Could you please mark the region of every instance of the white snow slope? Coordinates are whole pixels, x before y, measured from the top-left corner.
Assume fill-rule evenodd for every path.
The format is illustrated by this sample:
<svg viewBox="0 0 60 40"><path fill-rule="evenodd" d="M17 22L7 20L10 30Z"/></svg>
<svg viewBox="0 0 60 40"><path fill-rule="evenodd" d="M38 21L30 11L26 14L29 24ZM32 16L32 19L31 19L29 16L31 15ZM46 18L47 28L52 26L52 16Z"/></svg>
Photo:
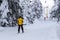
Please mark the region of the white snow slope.
<svg viewBox="0 0 60 40"><path fill-rule="evenodd" d="M42 21L44 20L38 21L37 20L35 21L36 23L29 25L24 25L24 33L20 32L22 33L17 33L18 26L17 28L17 26L15 27L6 27L4 28L0 27L0 40L59 40L60 35L59 37L60 33L59 35L60 32L59 27L60 26L59 23L51 21Z"/></svg>

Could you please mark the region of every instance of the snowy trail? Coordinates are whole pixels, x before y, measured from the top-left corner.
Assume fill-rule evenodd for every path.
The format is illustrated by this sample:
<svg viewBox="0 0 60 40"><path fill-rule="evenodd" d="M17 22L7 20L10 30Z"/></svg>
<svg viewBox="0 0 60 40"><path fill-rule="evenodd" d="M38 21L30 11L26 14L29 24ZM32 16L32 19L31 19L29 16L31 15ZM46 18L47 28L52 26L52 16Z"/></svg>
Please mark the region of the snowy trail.
<svg viewBox="0 0 60 40"><path fill-rule="evenodd" d="M59 38L57 32L57 26L58 26L60 25L55 22L49 21L42 21L38 22L37 20L37 23L30 25L28 25L24 26L24 28L25 32L23 34L21 33L18 34L17 31L17 27L12 27L14 28L10 27L4 28L4 31L0 32L0 40L59 40Z"/></svg>

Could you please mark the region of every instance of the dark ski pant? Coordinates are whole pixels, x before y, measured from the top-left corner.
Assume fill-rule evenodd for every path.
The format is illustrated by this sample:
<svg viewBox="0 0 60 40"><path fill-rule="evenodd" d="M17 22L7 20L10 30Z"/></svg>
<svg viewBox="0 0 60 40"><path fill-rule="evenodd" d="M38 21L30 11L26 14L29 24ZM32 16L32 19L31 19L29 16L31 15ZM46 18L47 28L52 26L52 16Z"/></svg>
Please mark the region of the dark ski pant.
<svg viewBox="0 0 60 40"><path fill-rule="evenodd" d="M23 25L18 25L18 33L20 33L20 27L22 31L23 34L24 32Z"/></svg>

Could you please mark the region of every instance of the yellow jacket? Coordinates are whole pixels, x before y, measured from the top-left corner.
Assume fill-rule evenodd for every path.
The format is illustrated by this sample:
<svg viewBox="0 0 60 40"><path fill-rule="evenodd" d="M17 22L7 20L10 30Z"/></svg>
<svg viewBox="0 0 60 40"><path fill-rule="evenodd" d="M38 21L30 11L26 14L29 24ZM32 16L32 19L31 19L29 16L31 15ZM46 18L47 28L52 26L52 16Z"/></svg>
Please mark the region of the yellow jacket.
<svg viewBox="0 0 60 40"><path fill-rule="evenodd" d="M17 23L19 24L17 25L22 25L23 23L23 18L18 18Z"/></svg>

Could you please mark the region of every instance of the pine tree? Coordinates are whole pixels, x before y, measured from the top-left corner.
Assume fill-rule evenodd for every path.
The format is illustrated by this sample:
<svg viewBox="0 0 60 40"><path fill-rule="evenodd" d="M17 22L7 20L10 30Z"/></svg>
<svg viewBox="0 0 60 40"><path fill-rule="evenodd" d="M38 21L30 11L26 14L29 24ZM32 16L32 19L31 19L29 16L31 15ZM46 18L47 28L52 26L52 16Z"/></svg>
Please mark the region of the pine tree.
<svg viewBox="0 0 60 40"><path fill-rule="evenodd" d="M56 5L54 7L56 7L54 10L52 10L51 14L52 18L57 18L58 19L57 22L59 22L60 21L60 0L57 1L57 0L55 0L55 3ZM57 6L57 7L56 6ZM57 8L57 9L56 9Z"/></svg>
<svg viewBox="0 0 60 40"><path fill-rule="evenodd" d="M23 0L23 3L22 1L20 5L22 5L23 9L24 18L25 16L27 21L28 19L28 22L33 24L33 23L36 18L39 19L41 17L42 11L42 5L40 1L40 0L35 1L37 0L34 1L28 0Z"/></svg>
<svg viewBox="0 0 60 40"><path fill-rule="evenodd" d="M9 11L7 15L10 13L10 16L7 18L11 19L9 21L11 20L11 24L9 25L15 26L13 25L17 23L17 18L21 15L22 11L22 9L19 5L19 0L8 0L8 7ZM20 10L20 14L19 12Z"/></svg>

